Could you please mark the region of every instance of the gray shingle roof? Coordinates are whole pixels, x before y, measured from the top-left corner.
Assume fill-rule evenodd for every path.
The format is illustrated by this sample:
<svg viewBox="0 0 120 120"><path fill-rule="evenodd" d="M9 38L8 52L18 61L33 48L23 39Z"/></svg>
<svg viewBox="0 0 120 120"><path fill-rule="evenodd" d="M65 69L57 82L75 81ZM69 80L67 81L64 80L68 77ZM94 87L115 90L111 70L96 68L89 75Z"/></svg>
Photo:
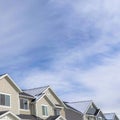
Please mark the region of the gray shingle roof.
<svg viewBox="0 0 120 120"><path fill-rule="evenodd" d="M4 114L9 111L0 111L0 115Z"/></svg>
<svg viewBox="0 0 120 120"><path fill-rule="evenodd" d="M20 117L22 119L28 120L26 119L31 120L42 120L42 119L33 115L29 115L21 114L17 116Z"/></svg>
<svg viewBox="0 0 120 120"><path fill-rule="evenodd" d="M90 99L89 101L85 101L71 102L67 102L64 104L68 105L68 106L73 108L80 112L85 113L89 106L92 102Z"/></svg>
<svg viewBox="0 0 120 120"><path fill-rule="evenodd" d="M34 96L31 95L27 93L23 92L19 93L20 96L24 96L29 98L33 98L34 100Z"/></svg>
<svg viewBox="0 0 120 120"><path fill-rule="evenodd" d="M60 116L51 116L46 119L48 120L55 120Z"/></svg>
<svg viewBox="0 0 120 120"><path fill-rule="evenodd" d="M105 118L110 120L113 119L114 119L115 113L104 113Z"/></svg>
<svg viewBox="0 0 120 120"><path fill-rule="evenodd" d="M40 98L44 95L44 91L48 88L50 87L48 86L43 86L45 87L40 87L36 88L23 90L23 92L28 94L32 96L34 96L34 97L36 100Z"/></svg>

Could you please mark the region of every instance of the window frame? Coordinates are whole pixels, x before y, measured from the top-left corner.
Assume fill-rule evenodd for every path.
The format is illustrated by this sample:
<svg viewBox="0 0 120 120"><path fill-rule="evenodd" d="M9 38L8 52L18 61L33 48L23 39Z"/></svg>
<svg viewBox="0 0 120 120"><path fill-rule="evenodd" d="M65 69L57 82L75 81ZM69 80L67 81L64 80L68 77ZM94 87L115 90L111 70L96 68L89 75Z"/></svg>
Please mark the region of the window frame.
<svg viewBox="0 0 120 120"><path fill-rule="evenodd" d="M54 111L55 116L57 116L61 114L61 109L59 108L55 108Z"/></svg>
<svg viewBox="0 0 120 120"><path fill-rule="evenodd" d="M99 115L98 120L102 120L104 119L100 116Z"/></svg>
<svg viewBox="0 0 120 120"><path fill-rule="evenodd" d="M42 109L42 115L43 117L48 117L49 114L48 105L43 104L41 105L41 109ZM43 112L43 107L48 108ZM44 112L45 114L43 114ZM47 110L47 112L46 111ZM47 113L47 114L46 114Z"/></svg>
<svg viewBox="0 0 120 120"><path fill-rule="evenodd" d="M29 111L29 100L24 98L20 98L19 102L20 106L20 110ZM21 100L24 100L22 101L26 100L27 102L27 109L24 109L24 105L23 103L23 108L21 108Z"/></svg>
<svg viewBox="0 0 120 120"><path fill-rule="evenodd" d="M4 100L5 104L5 105L1 105L0 103L0 107L9 108L11 108L11 94L0 92L1 95L8 96L9 96L9 105L10 106L6 105L6 97L5 98L5 102Z"/></svg>

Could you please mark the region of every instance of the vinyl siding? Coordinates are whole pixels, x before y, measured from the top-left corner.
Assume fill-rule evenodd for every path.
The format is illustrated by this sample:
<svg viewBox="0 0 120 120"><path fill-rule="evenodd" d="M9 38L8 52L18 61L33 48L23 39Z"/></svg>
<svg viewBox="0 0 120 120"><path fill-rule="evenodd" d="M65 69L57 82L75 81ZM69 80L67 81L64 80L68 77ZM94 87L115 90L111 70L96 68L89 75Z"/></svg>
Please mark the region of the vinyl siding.
<svg viewBox="0 0 120 120"><path fill-rule="evenodd" d="M4 111L8 110L13 112L15 114L19 114L19 108L18 110L19 106L19 94L10 83L8 79L7 81L7 78L2 78L4 79L0 79L0 92L3 93L10 94L11 98L10 96L11 101L10 99L11 105L10 107L6 107L0 106L0 111Z"/></svg>
<svg viewBox="0 0 120 120"><path fill-rule="evenodd" d="M50 116L55 114L54 113L54 112L53 108L49 102L43 97L43 98L36 103L37 110L36 113L37 116L43 119L45 119ZM47 105L48 109L48 116L46 117L42 115L42 105Z"/></svg>
<svg viewBox="0 0 120 120"><path fill-rule="evenodd" d="M60 104L56 97L53 95L50 89L49 88L46 92L46 96L55 104Z"/></svg>
<svg viewBox="0 0 120 120"><path fill-rule="evenodd" d="M54 104L61 105L60 101L59 101L57 97L56 99L56 97L49 88L46 92L46 96L50 99L50 102L51 100L54 105L56 105ZM61 110L61 116L65 117L65 111L63 107ZM63 106L63 105L62 104L62 106Z"/></svg>

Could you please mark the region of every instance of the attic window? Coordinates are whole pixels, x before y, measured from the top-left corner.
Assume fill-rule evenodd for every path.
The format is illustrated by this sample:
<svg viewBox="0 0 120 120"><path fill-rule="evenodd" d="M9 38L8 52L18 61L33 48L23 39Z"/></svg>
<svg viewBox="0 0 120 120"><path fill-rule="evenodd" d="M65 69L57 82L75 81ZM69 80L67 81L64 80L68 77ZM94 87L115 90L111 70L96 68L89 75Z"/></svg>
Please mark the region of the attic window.
<svg viewBox="0 0 120 120"><path fill-rule="evenodd" d="M0 105L5 106L10 106L10 95L2 94L0 92Z"/></svg>

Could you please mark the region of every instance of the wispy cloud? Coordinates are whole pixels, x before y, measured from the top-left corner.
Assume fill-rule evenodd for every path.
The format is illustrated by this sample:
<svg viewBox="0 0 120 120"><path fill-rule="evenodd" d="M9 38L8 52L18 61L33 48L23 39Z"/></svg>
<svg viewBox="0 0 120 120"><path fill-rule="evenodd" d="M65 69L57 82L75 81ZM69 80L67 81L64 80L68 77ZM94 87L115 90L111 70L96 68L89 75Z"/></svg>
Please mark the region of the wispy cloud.
<svg viewBox="0 0 120 120"><path fill-rule="evenodd" d="M120 84L119 80L120 48L120 39L119 35L120 27L119 0L75 0L50 0L46 1L42 0L30 1L22 1L16 2L13 0L10 2L0 1L0 15L1 13L0 22L0 40L1 38L0 46L1 50L0 51L0 64L1 72L7 72L11 74L19 84L23 88L28 87L26 88L36 87L44 85L51 85L56 92L65 100L73 101L78 100L88 99L92 99L105 111L114 111L120 114L120 110L118 106L120 97L118 93Z"/></svg>

